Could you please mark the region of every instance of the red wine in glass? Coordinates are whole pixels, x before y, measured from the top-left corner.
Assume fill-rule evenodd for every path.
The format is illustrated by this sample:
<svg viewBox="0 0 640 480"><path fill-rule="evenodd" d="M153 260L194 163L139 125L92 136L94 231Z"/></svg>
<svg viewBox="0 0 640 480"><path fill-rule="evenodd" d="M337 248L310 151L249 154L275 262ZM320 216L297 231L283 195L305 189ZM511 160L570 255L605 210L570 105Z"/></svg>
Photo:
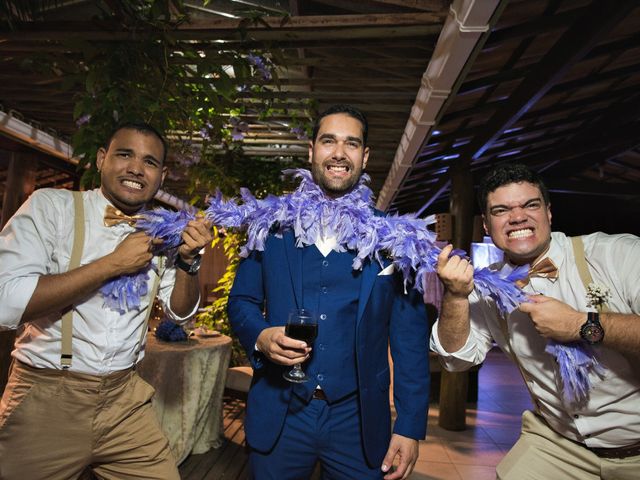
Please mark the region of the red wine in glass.
<svg viewBox="0 0 640 480"><path fill-rule="evenodd" d="M312 324L309 323L305 324L287 324L285 331L285 335L292 338L303 341L309 345L311 345L317 336L318 327L317 324Z"/></svg>
<svg viewBox="0 0 640 480"><path fill-rule="evenodd" d="M311 345L317 336L318 327L316 317L309 310L303 309L297 309L290 312L285 330L285 335L289 337L303 341L308 345ZM300 363L293 366L291 370L284 372L283 377L290 382L298 383L307 382L309 378L302 369Z"/></svg>

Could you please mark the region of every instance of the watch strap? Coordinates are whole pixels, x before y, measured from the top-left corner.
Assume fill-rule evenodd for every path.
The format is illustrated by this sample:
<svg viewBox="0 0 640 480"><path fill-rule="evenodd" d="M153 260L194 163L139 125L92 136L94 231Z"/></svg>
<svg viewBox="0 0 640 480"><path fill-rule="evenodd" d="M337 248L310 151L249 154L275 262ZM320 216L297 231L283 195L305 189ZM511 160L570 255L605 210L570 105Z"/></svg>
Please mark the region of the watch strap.
<svg viewBox="0 0 640 480"><path fill-rule="evenodd" d="M190 275L196 275L200 267L201 254L196 255L193 260L193 264L189 264L184 261L179 254L177 254L174 262L175 266L179 268L184 271Z"/></svg>

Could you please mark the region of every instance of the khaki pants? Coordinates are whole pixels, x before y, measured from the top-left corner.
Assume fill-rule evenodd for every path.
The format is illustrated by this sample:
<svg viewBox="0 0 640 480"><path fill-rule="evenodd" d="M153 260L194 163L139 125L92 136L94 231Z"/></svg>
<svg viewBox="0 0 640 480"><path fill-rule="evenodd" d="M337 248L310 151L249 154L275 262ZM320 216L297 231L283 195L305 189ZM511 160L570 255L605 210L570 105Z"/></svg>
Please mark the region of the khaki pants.
<svg viewBox="0 0 640 480"><path fill-rule="evenodd" d="M150 402L155 390L131 370L119 372L103 377L81 374L60 370L36 369L14 361L7 386L0 404L0 480L75 480L89 466L100 479L138 479L179 480L179 475L166 438L161 431Z"/></svg>
<svg viewBox="0 0 640 480"><path fill-rule="evenodd" d="M503 480L634 480L640 479L640 455L621 459L609 459L601 458L589 450L561 436L551 429L537 416L529 411L525 411L522 418L522 431L519 439L497 467L497 478Z"/></svg>

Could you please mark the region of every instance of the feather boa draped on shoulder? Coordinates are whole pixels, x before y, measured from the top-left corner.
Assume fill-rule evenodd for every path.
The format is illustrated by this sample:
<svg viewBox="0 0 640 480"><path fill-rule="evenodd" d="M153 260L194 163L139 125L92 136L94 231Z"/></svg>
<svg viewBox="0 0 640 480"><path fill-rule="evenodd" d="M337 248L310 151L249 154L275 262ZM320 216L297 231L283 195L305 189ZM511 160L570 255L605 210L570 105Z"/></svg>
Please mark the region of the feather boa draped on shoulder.
<svg viewBox="0 0 640 480"><path fill-rule="evenodd" d="M282 234L285 230L293 230L298 248L314 244L319 235L325 232L335 235L339 251L351 250L357 253L352 266L358 271L366 260L382 262L383 257L388 257L403 276L405 286L412 285L423 294L425 274L436 270L437 257L441 249L435 245L435 233L427 229L429 222L411 215L384 216L375 211L372 192L366 185L370 177L363 175L354 189L344 196L334 199L327 197L315 183L307 169L283 171L301 180L295 192L278 197L271 195L261 200L257 199L246 189L241 189L241 202L234 199L224 200L220 192L216 193L205 212L205 217L217 226L232 229L246 229L248 240L241 250L241 256L247 256L252 250L262 251L270 233ZM140 213L142 218L135 225L136 229L164 241L155 253L173 256L181 241L181 235L187 224L195 215L185 211L175 212L160 208ZM474 282L481 295L493 298L503 313L509 313L527 298L513 282L526 275L526 268L507 272L484 269L475 270ZM141 308L140 299L148 293L147 282L151 267L137 274L118 277L106 283L101 289L107 307L120 312ZM451 255L465 255L461 250L455 250Z"/></svg>
<svg viewBox="0 0 640 480"><path fill-rule="evenodd" d="M313 180L310 171L302 169L283 171L301 180L299 187L292 193L277 197L272 195L258 201L248 190L242 188L240 201L234 199L224 200L219 191L212 200L204 215L215 225L227 228L246 229L248 239L241 251L241 256L247 256L252 250L263 251L268 236L273 233L281 234L286 230L292 230L298 247L313 245L321 234L335 235L339 251L353 250L356 254L352 267L356 270L361 269L365 261L382 261L382 257L388 257L403 276L405 285L412 285L423 294L425 273L436 271L437 257L441 250L435 243L435 233L427 229L429 222L411 215L400 215L384 216L377 214L374 207L372 191L366 186L369 178L365 173L351 192L335 199L327 197ZM513 281L525 275L526 271L509 272L508 276L502 272L481 269L475 272L474 279L477 287L484 295L492 297L507 314L526 298ZM464 255L459 249L451 254Z"/></svg>

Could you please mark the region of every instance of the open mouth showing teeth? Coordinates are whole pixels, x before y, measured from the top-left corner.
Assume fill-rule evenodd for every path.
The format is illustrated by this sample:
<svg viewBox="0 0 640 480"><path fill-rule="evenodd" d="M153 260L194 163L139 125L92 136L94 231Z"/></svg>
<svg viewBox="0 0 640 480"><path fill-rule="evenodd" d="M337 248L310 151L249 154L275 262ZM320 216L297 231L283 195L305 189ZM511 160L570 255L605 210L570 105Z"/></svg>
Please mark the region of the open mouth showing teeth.
<svg viewBox="0 0 640 480"><path fill-rule="evenodd" d="M509 238L523 238L528 237L533 235L533 230L528 228L526 229L522 229L509 232L508 235Z"/></svg>
<svg viewBox="0 0 640 480"><path fill-rule="evenodd" d="M326 167L328 171L342 173L347 173L351 170L350 169L349 167L345 165L341 166L337 165L330 165Z"/></svg>
<svg viewBox="0 0 640 480"><path fill-rule="evenodd" d="M143 186L141 183L132 181L130 180L124 180L122 183L124 186L133 189L140 190L144 187Z"/></svg>

